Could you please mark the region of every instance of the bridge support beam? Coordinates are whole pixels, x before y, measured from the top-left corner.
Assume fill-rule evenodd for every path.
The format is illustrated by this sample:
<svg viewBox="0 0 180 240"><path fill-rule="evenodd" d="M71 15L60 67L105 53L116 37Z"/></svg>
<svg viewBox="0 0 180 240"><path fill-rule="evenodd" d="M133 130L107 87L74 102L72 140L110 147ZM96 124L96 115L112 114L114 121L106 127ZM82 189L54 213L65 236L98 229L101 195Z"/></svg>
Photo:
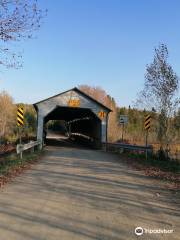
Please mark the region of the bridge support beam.
<svg viewBox="0 0 180 240"><path fill-rule="evenodd" d="M107 129L106 123L107 122L103 121L101 123L101 142L104 142L104 144L107 140L106 128Z"/></svg>
<svg viewBox="0 0 180 240"><path fill-rule="evenodd" d="M37 140L41 141L41 148L43 144L43 137L44 123L44 119L38 112L38 119L37 124L38 122L37 129Z"/></svg>

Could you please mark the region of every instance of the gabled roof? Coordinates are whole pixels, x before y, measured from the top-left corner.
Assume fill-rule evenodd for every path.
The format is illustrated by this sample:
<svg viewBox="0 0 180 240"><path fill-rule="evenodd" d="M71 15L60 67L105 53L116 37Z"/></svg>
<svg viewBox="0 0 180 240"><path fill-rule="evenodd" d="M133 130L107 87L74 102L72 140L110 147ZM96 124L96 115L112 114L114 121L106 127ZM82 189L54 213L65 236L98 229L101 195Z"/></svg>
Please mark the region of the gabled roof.
<svg viewBox="0 0 180 240"><path fill-rule="evenodd" d="M111 112L112 110L106 106L104 105L100 102L96 100L82 91L76 87L75 87L71 89L58 94L53 96L40 101L33 104L36 109L36 105L38 105L40 103L48 100L61 95L70 91L74 91L79 93L87 98L92 101L93 101L99 105L104 108L108 111Z"/></svg>

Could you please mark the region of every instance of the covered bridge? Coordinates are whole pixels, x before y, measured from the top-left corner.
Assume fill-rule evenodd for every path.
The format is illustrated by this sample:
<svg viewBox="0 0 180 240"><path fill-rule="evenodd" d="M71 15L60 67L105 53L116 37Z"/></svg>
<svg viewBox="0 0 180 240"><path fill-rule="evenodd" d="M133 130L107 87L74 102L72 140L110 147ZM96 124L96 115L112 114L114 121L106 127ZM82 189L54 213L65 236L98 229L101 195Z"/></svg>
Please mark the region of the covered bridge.
<svg viewBox="0 0 180 240"><path fill-rule="evenodd" d="M96 147L100 146L102 142L107 142L108 115L111 110L104 105L77 88L74 88L69 90L36 103L34 104L37 114L37 140L43 141L43 137L44 125L50 120L64 120L69 127L70 134L75 135L81 135L86 137L90 139Z"/></svg>

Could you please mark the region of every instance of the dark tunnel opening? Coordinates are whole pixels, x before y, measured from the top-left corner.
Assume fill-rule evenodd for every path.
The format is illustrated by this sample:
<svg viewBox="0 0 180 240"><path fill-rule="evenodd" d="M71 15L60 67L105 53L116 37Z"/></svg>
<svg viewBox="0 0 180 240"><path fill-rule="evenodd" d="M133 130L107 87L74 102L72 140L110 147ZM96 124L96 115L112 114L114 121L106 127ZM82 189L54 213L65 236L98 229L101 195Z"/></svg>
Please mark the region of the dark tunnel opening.
<svg viewBox="0 0 180 240"><path fill-rule="evenodd" d="M94 148L101 148L101 121L90 109L84 108L66 107L56 106L56 108L47 115L44 120L44 128L46 133L45 135L46 139L45 141L47 145L62 145L66 144L75 145L81 145ZM57 128L51 130L48 123L53 120L57 121L56 122Z"/></svg>

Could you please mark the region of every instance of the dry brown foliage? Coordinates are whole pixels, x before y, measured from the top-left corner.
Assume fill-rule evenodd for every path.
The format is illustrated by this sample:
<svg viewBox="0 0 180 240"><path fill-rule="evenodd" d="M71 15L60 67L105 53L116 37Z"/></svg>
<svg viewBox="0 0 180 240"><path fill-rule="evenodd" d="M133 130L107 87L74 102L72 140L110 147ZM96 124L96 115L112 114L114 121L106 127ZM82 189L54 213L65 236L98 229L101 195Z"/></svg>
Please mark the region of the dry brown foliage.
<svg viewBox="0 0 180 240"><path fill-rule="evenodd" d="M15 117L16 112L16 108L14 104L13 103L12 97L7 93L6 92L2 92L1 94L0 92L0 138L4 137L7 135L11 134L15 125L16 121L16 115Z"/></svg>
<svg viewBox="0 0 180 240"><path fill-rule="evenodd" d="M118 126L117 115L117 108L116 103L113 98L108 95L105 90L104 90L100 87L97 86L93 87L86 85L80 85L79 88L81 90L87 94L103 104L112 110L113 111L109 114L108 127L108 141L110 142L114 142L118 140L120 136L120 130Z"/></svg>

